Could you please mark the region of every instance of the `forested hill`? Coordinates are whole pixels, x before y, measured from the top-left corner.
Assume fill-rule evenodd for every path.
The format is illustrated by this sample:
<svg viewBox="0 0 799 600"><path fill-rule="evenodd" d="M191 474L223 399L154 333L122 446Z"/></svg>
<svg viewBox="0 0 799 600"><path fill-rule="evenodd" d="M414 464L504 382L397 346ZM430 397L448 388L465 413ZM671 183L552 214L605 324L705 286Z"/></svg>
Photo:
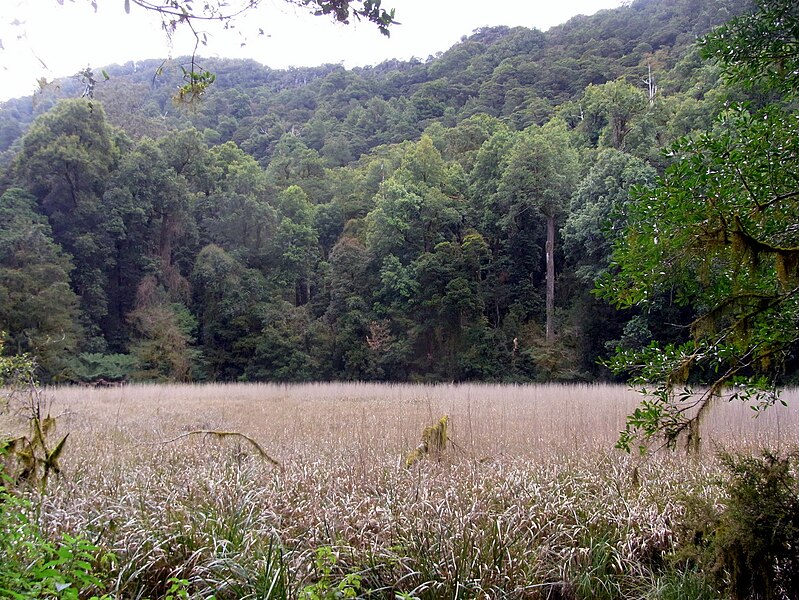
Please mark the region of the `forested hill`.
<svg viewBox="0 0 799 600"><path fill-rule="evenodd" d="M631 187L650 185L667 160L660 150L680 136L708 128L731 99L754 98L749 91L720 84L717 66L700 58L694 43L699 35L746 9L746 1L640 0L625 7L575 19L549 31L496 27L479 30L439 56L349 70L337 65L274 71L250 61L200 60L217 78L199 102L176 104L172 100L182 81L179 65L150 61L106 68L108 81L96 71L92 98L79 98L87 81L65 80L30 98L7 102L0 113L3 172L0 205L0 329L8 332L7 352L32 351L49 379L298 380L345 379L422 380L582 380L608 376L596 361L614 349L679 338L693 312L665 294L657 309L642 313L615 310L591 295L596 276L608 270L611 246L623 223Z"/></svg>
<svg viewBox="0 0 799 600"><path fill-rule="evenodd" d="M621 8L575 18L546 32L520 27L493 27L477 30L449 50L427 60L388 61L376 66L348 70L337 64L275 71L253 61L208 59L199 63L217 76L204 101L190 110L177 108L172 101L178 87L183 84L181 68L189 59L164 62L160 59L96 68L94 95L104 105L109 122L124 129L131 137L157 137L174 128L197 127L209 143L234 142L265 165L283 133L296 132L309 147L321 152L328 165L343 165L378 145L416 139L435 120L451 126L472 115L482 113L498 117L516 129L546 122L561 103L577 100L588 84L600 84L623 77L639 85L651 67L663 92L668 94L686 85L684 72L671 72L697 38L745 9L746 0L639 0ZM38 96L9 101L0 110L0 153L8 150L34 117L49 110L59 98L81 96L88 80L77 77L54 82Z"/></svg>

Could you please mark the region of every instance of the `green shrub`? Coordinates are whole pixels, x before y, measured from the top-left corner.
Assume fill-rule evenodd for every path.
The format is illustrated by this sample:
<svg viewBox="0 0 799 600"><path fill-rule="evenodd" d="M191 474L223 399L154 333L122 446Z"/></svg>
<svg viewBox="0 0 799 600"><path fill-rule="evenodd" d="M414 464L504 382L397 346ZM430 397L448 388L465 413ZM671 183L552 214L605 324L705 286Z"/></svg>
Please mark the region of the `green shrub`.
<svg viewBox="0 0 799 600"><path fill-rule="evenodd" d="M95 570L114 558L110 555L101 553L98 547L81 537L73 537L65 533L57 540L50 540L36 523L27 516L32 512L30 504L11 489L14 480L5 471L5 460L9 451L12 457L11 464L22 464L23 470L16 480L41 477L41 483L45 482L49 470L57 471L57 458L64 446L65 437L54 447L48 443L47 432L53 428L55 420L44 413L42 398L35 375L35 362L26 355L8 357L2 356L2 334L0 334L0 385L7 389L0 399L0 413L17 407L9 406L10 401L22 397L32 433L28 436L14 437L0 430L0 558L0 597L17 600L40 599L79 600L101 591L102 583ZM36 475L40 468L44 469L42 475Z"/></svg>
<svg viewBox="0 0 799 600"><path fill-rule="evenodd" d="M721 597L702 573L693 568L688 568L684 570L668 570L657 577L651 591L645 596L646 600L719 600Z"/></svg>
<svg viewBox="0 0 799 600"><path fill-rule="evenodd" d="M333 579L333 570L337 561L336 555L330 547L324 546L316 550L315 564L319 577L315 583L305 586L300 594L300 600L321 600L352 599L357 598L361 587L361 576L356 573L348 573L337 584Z"/></svg>
<svg viewBox="0 0 799 600"><path fill-rule="evenodd" d="M677 554L678 558L694 564L714 580L717 587L735 600L774 600L799 597L799 484L796 471L798 455L792 454L782 457L770 452L764 452L760 457L723 455L722 460L730 477L724 484L727 497L726 506L719 508L700 502L690 505L686 518L686 543Z"/></svg>
<svg viewBox="0 0 799 600"><path fill-rule="evenodd" d="M77 600L102 591L103 585L96 572L97 566L109 562L113 557L101 553L98 547L81 537L73 537L65 533L56 541L48 540L38 526L28 518L29 504L9 491L5 485L0 485L0 556L4 557L0 562L0 597L17 600L48 599ZM4 484L9 479L0 471Z"/></svg>
<svg viewBox="0 0 799 600"><path fill-rule="evenodd" d="M96 382L102 380L111 382L128 380L137 368L137 358L129 354L114 354L82 353L68 361L67 368L61 376L61 381L82 382Z"/></svg>

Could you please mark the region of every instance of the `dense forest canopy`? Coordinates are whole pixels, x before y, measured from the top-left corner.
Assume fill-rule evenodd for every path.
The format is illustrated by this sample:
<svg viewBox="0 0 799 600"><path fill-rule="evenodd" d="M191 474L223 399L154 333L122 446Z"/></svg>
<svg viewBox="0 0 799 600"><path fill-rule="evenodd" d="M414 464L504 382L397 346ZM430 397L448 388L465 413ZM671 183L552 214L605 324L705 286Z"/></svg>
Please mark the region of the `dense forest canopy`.
<svg viewBox="0 0 799 600"><path fill-rule="evenodd" d="M198 102L177 104L172 100L183 82L179 62L148 61L107 67L108 80L95 82L91 98L80 98L86 81L65 79L33 97L9 101L0 108L0 328L8 333L7 351L35 353L47 380L64 381L132 378L146 380L590 380L612 376L598 361L620 348L641 349L653 341L680 342L699 307L675 301L668 289L659 289L646 306L615 307L591 293L596 279L614 269L610 256L630 214L630 189L650 187L674 159L661 152L682 136L712 129L716 118L731 102L767 103L770 93L722 78L719 63L700 57L696 39L752 7L744 0L637 0L629 5L572 20L546 32L519 27L479 29L439 56L349 70L337 65L277 71L247 60L201 60L216 79Z"/></svg>

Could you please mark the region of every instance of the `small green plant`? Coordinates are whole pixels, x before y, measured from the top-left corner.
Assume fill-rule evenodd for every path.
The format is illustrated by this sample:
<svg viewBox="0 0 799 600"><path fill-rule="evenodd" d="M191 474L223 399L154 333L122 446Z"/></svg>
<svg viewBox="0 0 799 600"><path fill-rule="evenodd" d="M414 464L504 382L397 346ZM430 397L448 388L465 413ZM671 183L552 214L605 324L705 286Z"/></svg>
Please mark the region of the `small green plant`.
<svg viewBox="0 0 799 600"><path fill-rule="evenodd" d="M689 568L685 570L670 570L662 574L655 580L651 592L646 595L646 600L719 600L721 597L708 582L705 576L694 568Z"/></svg>
<svg viewBox="0 0 799 600"><path fill-rule="evenodd" d="M336 555L330 547L324 546L316 550L315 565L320 577L315 583L304 587L299 596L300 600L331 600L357 598L359 592L361 588L361 576L356 573L347 573L342 580L337 583L333 580L332 572L337 562Z"/></svg>
<svg viewBox="0 0 799 600"><path fill-rule="evenodd" d="M62 437L56 442L50 439L56 428L56 419L50 415L47 401L35 375L36 369L36 362L26 354L8 357L2 356L2 336L0 332L0 387L5 389L0 406L0 413L8 412L22 418L27 426L28 434L18 435L4 431L0 432L0 441L7 457L6 461L12 469L12 473L17 483L25 481L45 487L50 474L59 472L58 460L63 450L68 434Z"/></svg>
<svg viewBox="0 0 799 600"><path fill-rule="evenodd" d="M173 578L168 579L170 586L167 590L164 600L189 600L189 595L188 589L189 587L189 582L187 579ZM207 600L213 600L213 596L212 596Z"/></svg>
<svg viewBox="0 0 799 600"><path fill-rule="evenodd" d="M115 558L111 555L102 553L99 548L84 538L63 534L57 542L48 540L37 525L27 517L30 507L26 501L9 492L4 485L0 485L0 557L0 597L18 600L46 599L77 600L89 597L89 593L101 591L104 585L96 570L97 564L101 569L111 564ZM8 482L9 478L0 470L0 481ZM90 596L95 600L104 600L109 596Z"/></svg>
<svg viewBox="0 0 799 600"><path fill-rule="evenodd" d="M51 473L60 473L60 468L58 462L69 434L64 435L52 448L48 437L55 429L55 418L49 415L43 418L37 409L28 419L29 433L12 439L7 442L7 450L20 466L16 478L18 482L27 481L38 484L43 488L46 484Z"/></svg>
<svg viewBox="0 0 799 600"><path fill-rule="evenodd" d="M588 599L611 599L623 596L622 582L622 564L612 539L608 534L607 535L590 536L580 544L586 550L585 554L576 559L572 567L574 573L571 583L576 597Z"/></svg>

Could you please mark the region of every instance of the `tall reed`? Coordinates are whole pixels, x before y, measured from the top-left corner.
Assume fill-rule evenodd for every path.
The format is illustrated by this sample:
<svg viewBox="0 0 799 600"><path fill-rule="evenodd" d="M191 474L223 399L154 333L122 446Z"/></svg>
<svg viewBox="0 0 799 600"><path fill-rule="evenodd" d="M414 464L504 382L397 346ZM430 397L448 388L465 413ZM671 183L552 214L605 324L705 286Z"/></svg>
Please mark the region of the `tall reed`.
<svg viewBox="0 0 799 600"><path fill-rule="evenodd" d="M787 404L753 420L747 407L721 404L705 423L705 451L693 459L678 453L658 453L644 458L615 451L613 442L639 397L622 387L602 385L563 386L311 384L303 385L215 385L129 387L109 389L58 388L48 391L70 437L62 459L63 475L39 501L41 522L51 531L84 531L118 556L113 590L121 598L153 598L165 595L170 578L186 579L191 596L199 598L294 598L356 573L362 582L359 593L373 597L464 598L642 597L664 587L667 578L691 577L670 572L664 558L678 540L675 528L689 495L723 501L713 483L721 474L715 451L796 445L799 435L798 394L786 392ZM446 449L405 466L406 455L418 445L423 430L445 416L449 416ZM263 460L244 438L180 434L198 430L237 431L255 440L283 469ZM319 548L331 549L327 575L319 570Z"/></svg>

